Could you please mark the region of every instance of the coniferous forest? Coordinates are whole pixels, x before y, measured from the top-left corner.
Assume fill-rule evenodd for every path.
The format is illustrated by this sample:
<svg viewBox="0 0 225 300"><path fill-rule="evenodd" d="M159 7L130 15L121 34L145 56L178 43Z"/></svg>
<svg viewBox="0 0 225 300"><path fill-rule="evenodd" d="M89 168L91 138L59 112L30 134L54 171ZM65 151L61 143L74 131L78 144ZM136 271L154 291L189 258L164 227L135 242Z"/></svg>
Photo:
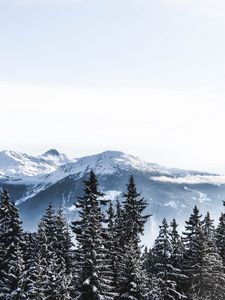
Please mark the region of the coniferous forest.
<svg viewBox="0 0 225 300"><path fill-rule="evenodd" d="M137 190L134 178L130 176L122 201L113 202L104 198L100 190L95 173L91 171L89 177L84 183L84 189L83 196L76 201L77 212L72 222L68 224L64 216L63 209L55 211L50 203L40 221L36 233L23 232L18 209L10 199L8 191L2 191L0 207L0 300L14 299L61 300L174 300L182 299L195 300L225 300L225 213L222 213L216 228L209 211L206 216L202 216L197 207L194 207L181 236L176 220L162 220L157 237L151 249L141 246L141 237L144 232L145 223L151 216L145 214L146 201Z"/></svg>

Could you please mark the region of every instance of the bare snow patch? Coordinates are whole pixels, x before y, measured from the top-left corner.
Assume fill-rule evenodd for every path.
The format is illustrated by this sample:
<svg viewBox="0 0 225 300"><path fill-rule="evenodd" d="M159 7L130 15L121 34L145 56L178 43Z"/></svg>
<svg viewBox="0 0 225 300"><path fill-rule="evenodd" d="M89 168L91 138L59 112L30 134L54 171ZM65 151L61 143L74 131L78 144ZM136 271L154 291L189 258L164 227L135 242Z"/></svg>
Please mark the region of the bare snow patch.
<svg viewBox="0 0 225 300"><path fill-rule="evenodd" d="M173 200L169 201L169 202L164 204L163 206L167 206L165 207L169 206L176 209L179 208L177 206L177 202L176 204L175 200Z"/></svg>
<svg viewBox="0 0 225 300"><path fill-rule="evenodd" d="M211 200L207 195L207 194L200 192L194 189L191 189L187 187L184 187L185 190L191 191L195 193L196 193L196 197L194 196L193 195L192 199L200 202L201 203L210 202Z"/></svg>
<svg viewBox="0 0 225 300"><path fill-rule="evenodd" d="M73 206L67 207L67 208L68 211L73 212L71 211L76 211L77 210L76 205L71 205Z"/></svg>
<svg viewBox="0 0 225 300"><path fill-rule="evenodd" d="M121 193L121 191L114 190L110 190L108 191L104 191L104 199L108 199L113 200L117 199L120 195Z"/></svg>

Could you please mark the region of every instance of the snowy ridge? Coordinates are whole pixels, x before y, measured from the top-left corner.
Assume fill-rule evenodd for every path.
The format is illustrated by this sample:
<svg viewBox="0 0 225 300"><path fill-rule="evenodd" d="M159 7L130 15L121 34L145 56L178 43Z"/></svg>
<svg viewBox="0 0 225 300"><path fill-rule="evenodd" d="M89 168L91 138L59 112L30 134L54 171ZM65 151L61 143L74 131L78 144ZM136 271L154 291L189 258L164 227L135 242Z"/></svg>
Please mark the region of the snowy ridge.
<svg viewBox="0 0 225 300"><path fill-rule="evenodd" d="M137 171L146 174L148 174L151 179L161 181L169 181L167 182L178 180L181 178L185 183L185 178L195 178L195 176L200 176L203 178L207 177L208 184L210 183L210 179L215 180L215 175L217 179L222 177L221 176L207 173L194 171L163 167L155 163L148 163L142 160L137 157L130 155L124 153L119 151L106 151L99 154L92 155L79 158L73 161L61 166L55 171L45 177L46 182L50 183L59 181L67 176L76 175L81 178L86 174L92 170L98 175L104 176L105 175L119 175L124 172L128 172L132 173Z"/></svg>
<svg viewBox="0 0 225 300"><path fill-rule="evenodd" d="M72 163L67 164L60 167L54 172L50 174L48 180L52 181L53 180L58 180L62 179L66 174L68 176L74 174L80 174L81 177L92 170L94 170L96 174L105 175L111 175L120 173L122 171L136 170L147 173L153 173L158 172L157 165L153 164L154 167L138 158L131 155L128 155L122 152L118 151L106 151L99 154L88 156L76 159L76 161Z"/></svg>
<svg viewBox="0 0 225 300"><path fill-rule="evenodd" d="M28 184L41 183L49 185L61 180L66 177L72 175L76 175L79 179L92 170L94 170L97 175L119 175L124 172L128 172L132 173L137 171L148 175L152 180L180 184L186 183L193 184L205 183L212 184L225 184L225 176L201 172L164 167L154 163L148 163L134 156L118 151L107 151L97 154L74 159L69 159L65 154L59 153L56 149L51 149L40 156L34 156L23 153L12 151L4 151L0 152L0 179L10 181L18 181L18 183L24 182Z"/></svg>
<svg viewBox="0 0 225 300"><path fill-rule="evenodd" d="M48 174L56 170L59 166L68 162L68 158L63 154L53 154L49 151L39 156L34 156L23 153L12 151L5 150L5 151L0 152L0 176L7 179L14 180L21 180L25 177L35 177L41 175Z"/></svg>

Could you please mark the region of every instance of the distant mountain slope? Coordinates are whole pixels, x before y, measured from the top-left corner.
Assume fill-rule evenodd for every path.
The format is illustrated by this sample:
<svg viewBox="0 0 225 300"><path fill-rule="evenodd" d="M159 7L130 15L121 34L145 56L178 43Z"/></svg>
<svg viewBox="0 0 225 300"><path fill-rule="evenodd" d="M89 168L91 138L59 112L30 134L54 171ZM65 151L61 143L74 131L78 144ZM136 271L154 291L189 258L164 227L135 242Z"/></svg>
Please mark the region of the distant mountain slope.
<svg viewBox="0 0 225 300"><path fill-rule="evenodd" d="M225 198L225 176L196 171L184 170L163 167L157 164L145 162L136 157L117 151L108 151L98 154L70 160L64 154L60 154L57 150L50 150L39 156L32 156L9 151L0 152L0 187L4 188L8 188L14 201L18 204L21 212L25 228L31 230L36 227L37 223L46 207L50 200L56 208L64 206L68 219L74 218L76 214L74 203L78 196L82 195L83 181L88 175L92 168L97 175L101 189L105 192L105 196L114 200L117 196L122 199L122 193L126 188L126 184L129 176L134 175L138 188L149 203L148 212L152 214L151 220L147 226L148 233L146 237L154 233L154 229L164 216L170 219L175 216L179 223L183 224L185 219L187 219L194 205L198 205L204 213L209 209L213 212L214 217L217 217L222 209L222 202Z"/></svg>
<svg viewBox="0 0 225 300"><path fill-rule="evenodd" d="M23 153L12 151L7 150L0 152L0 176L1 180L22 180L27 177L35 177L39 175L48 174L54 171L60 166L69 162L69 160L65 154L60 154L56 149L52 149L39 156L34 156Z"/></svg>

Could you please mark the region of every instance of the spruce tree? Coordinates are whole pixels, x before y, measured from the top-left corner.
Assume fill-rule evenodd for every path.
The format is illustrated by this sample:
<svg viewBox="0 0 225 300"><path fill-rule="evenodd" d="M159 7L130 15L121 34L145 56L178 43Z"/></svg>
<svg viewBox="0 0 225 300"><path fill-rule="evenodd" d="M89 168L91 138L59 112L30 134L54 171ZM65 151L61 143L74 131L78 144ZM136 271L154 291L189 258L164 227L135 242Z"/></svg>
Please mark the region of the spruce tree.
<svg viewBox="0 0 225 300"><path fill-rule="evenodd" d="M127 191L122 195L125 199L123 202L123 224L124 236L125 242L128 242L132 240L136 247L137 248L140 241L140 237L144 232L144 225L149 217L151 216L149 215L143 215L143 211L147 206L147 202L142 196L141 198L141 193L137 192L136 183L135 185L134 177L130 175L127 186Z"/></svg>
<svg viewBox="0 0 225 300"><path fill-rule="evenodd" d="M208 211L203 221L202 227L204 235L205 235L208 240L213 242L214 244L216 241L216 235L215 230L214 221L211 217L209 212Z"/></svg>
<svg viewBox="0 0 225 300"><path fill-rule="evenodd" d="M4 300L9 298L18 299L24 299L23 280L24 282L23 273L24 266L23 255L22 250L24 245L23 238L23 234L18 210L15 205L15 204L11 202L8 192L4 191L1 196L0 213L0 299Z"/></svg>
<svg viewBox="0 0 225 300"><path fill-rule="evenodd" d="M153 251L155 258L155 266L154 264L156 278L158 279L159 288L160 290L160 294L163 299L167 300L171 299L172 300L181 299L185 297L178 290L177 285L177 281L182 277L181 270L172 264L176 262L177 257L176 252L177 249L173 248L169 230L169 226L166 219L164 218L161 225L158 227L160 228L158 237L156 238L154 248L153 246ZM176 231L173 234L173 241L177 242L178 239Z"/></svg>
<svg viewBox="0 0 225 300"><path fill-rule="evenodd" d="M109 261L110 266L108 275L112 277L113 279L113 285L115 289L115 291L119 289L119 285L118 278L119 275L118 268L119 267L118 260L120 253L118 253L117 244L117 240L116 242L117 237L116 233L115 222L116 215L113 206L112 201L109 201L109 206L106 212L107 212L107 221L108 225L106 229L105 230L105 243L107 251L107 257Z"/></svg>
<svg viewBox="0 0 225 300"><path fill-rule="evenodd" d="M69 235L67 231L67 226L65 220L61 211L56 215L51 203L49 203L48 207L38 226L37 239L37 252L35 261L31 266L28 273L28 290L27 292L29 299L56 300L71 300L70 291L70 283L71 279L69 267L70 267L69 257L70 239Z"/></svg>
<svg viewBox="0 0 225 300"><path fill-rule="evenodd" d="M216 244L219 251L220 256L222 257L223 263L225 266L225 213L221 213L221 215L219 219L219 223L216 229Z"/></svg>
<svg viewBox="0 0 225 300"><path fill-rule="evenodd" d="M182 270L184 251L184 246L180 235L179 234L177 229L178 225L175 219L173 219L170 224L170 229L169 233L172 249L170 259L172 267L173 265L174 270L174 274L173 279L174 279L176 283L176 287L177 291L183 294L182 289L182 282L186 279L187 279Z"/></svg>
<svg viewBox="0 0 225 300"><path fill-rule="evenodd" d="M188 222L186 222L185 242L184 268L185 272L188 277L186 288L187 296L191 299L215 299L222 300L224 297L224 267L216 245L214 224L208 211L207 215L202 222L201 217L196 206Z"/></svg>
<svg viewBox="0 0 225 300"><path fill-rule="evenodd" d="M44 292L44 299L54 300L56 295L56 257L55 252L57 241L55 233L56 231L56 216L51 203L49 203L48 207L38 226L37 238L38 248L38 255L41 264L39 268L43 271L41 275L42 279L42 288Z"/></svg>
<svg viewBox="0 0 225 300"><path fill-rule="evenodd" d="M93 171L91 171L88 180L85 181L84 195L78 199L78 203L76 205L79 209L79 220L72 223L72 231L76 234L77 244L76 256L77 258L77 282L79 291L78 300L94 300L101 299L110 300L114 298L113 289L113 279L108 275L108 271L107 269L110 265L107 255L107 248L105 245L104 232L102 224L104 217L101 211L101 199L103 195L99 190L97 179Z"/></svg>
<svg viewBox="0 0 225 300"><path fill-rule="evenodd" d="M125 279L124 277L125 265L124 258L124 237L123 216L123 209L119 200L118 198L116 201L115 215L114 220L114 230L113 234L114 238L115 252L114 259L115 259L114 263L115 273L115 285L118 293L120 294L122 291L121 282Z"/></svg>
<svg viewBox="0 0 225 300"><path fill-rule="evenodd" d="M25 268L25 272L28 270L33 263L35 259L37 250L36 235L36 233L26 232L23 235L24 242L23 251L24 264Z"/></svg>
<svg viewBox="0 0 225 300"><path fill-rule="evenodd" d="M71 248L73 245L72 243L68 225L67 223L62 209L59 209L56 216L56 229L55 233L57 241L55 249L56 259L56 268L57 294L59 299L66 300L70 300L72 292L72 287L71 283L72 279L72 252Z"/></svg>
<svg viewBox="0 0 225 300"><path fill-rule="evenodd" d="M45 289L47 282L48 278L46 274L46 266L44 266L42 257L40 252L37 252L35 259L26 273L25 271L26 281L26 293L27 299L32 300L41 300L46 299L45 293Z"/></svg>
<svg viewBox="0 0 225 300"><path fill-rule="evenodd" d="M220 300L224 299L225 289L225 279L224 268L223 264L222 259L219 254L216 246L215 237L215 232L213 220L210 217L209 211L204 219L202 227L203 229L201 236L200 236L203 242L202 253L202 262L199 269L197 272L198 281L196 281L193 291L193 297L200 299L216 299Z"/></svg>
<svg viewBox="0 0 225 300"><path fill-rule="evenodd" d="M30 299L29 294L30 288L31 290L31 286L35 280L33 277L33 268L35 267L35 263L37 252L36 234L35 233L31 233L27 232L25 234L24 232L24 237L25 245L23 250L24 264L24 279L25 277L24 288L25 292L28 298Z"/></svg>
<svg viewBox="0 0 225 300"><path fill-rule="evenodd" d="M144 225L150 215L143 215L143 211L147 206L147 202L136 189L136 185L133 176L130 176L127 186L127 191L122 195L125 199L123 203L121 235L121 242L120 246L122 251L121 268L120 278L121 292L120 299L132 299L136 300L144 299L147 295L147 276L143 266L141 256L140 237L144 232Z"/></svg>
<svg viewBox="0 0 225 300"><path fill-rule="evenodd" d="M183 285L183 288L187 296L193 297L195 286L198 285L201 267L203 256L204 243L201 216L197 207L195 206L191 215L188 221L186 221L185 231L183 233L183 240L185 249L184 254L184 259L183 268L184 272L187 277Z"/></svg>

